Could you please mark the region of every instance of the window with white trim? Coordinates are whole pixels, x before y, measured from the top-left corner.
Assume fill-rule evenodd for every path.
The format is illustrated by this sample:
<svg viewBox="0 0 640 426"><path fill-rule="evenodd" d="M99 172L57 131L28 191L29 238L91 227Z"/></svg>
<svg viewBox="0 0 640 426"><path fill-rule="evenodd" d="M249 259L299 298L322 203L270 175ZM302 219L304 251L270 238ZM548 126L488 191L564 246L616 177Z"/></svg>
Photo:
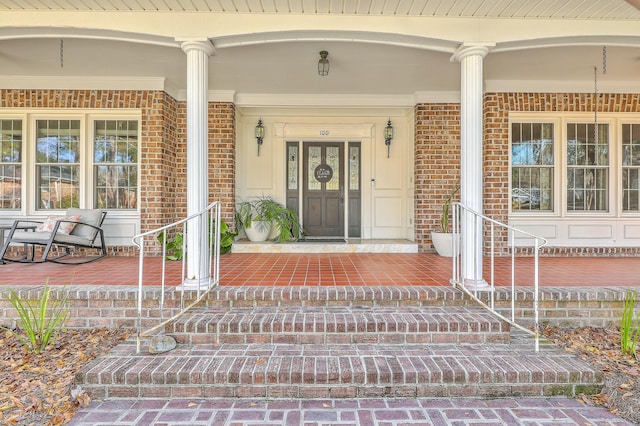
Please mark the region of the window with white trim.
<svg viewBox="0 0 640 426"><path fill-rule="evenodd" d="M608 124L580 123L566 123L566 163L567 167L566 176L567 201L566 205L567 211L594 211L607 212L609 197L609 139Z"/></svg>
<svg viewBox="0 0 640 426"><path fill-rule="evenodd" d="M640 176L640 124L632 124L626 123L622 125L622 210L625 212L640 212L640 184L639 180Z"/></svg>
<svg viewBox="0 0 640 426"><path fill-rule="evenodd" d="M16 119L0 119L0 209L13 210L20 210L22 206L22 137L23 133L22 126L22 120Z"/></svg>
<svg viewBox="0 0 640 426"><path fill-rule="evenodd" d="M554 179L554 156L553 123L512 123L511 153L512 211L553 211Z"/></svg>
<svg viewBox="0 0 640 426"><path fill-rule="evenodd" d="M138 120L95 120L94 125L94 142L93 146L94 158L94 207L104 209L137 209L138 183Z"/></svg>
<svg viewBox="0 0 640 426"><path fill-rule="evenodd" d="M65 210L71 207L106 209L112 211L137 212L139 195L139 159L140 119L139 114L120 114L110 111L75 112L71 113L45 111L2 116L0 111L0 129L2 133L0 141L0 212L15 215L16 210L29 214L36 214L52 210Z"/></svg>
<svg viewBox="0 0 640 426"><path fill-rule="evenodd" d="M510 185L511 201L510 212L513 216L578 218L595 217L613 219L640 213L640 114L600 113L597 125L593 122L593 114L571 113L513 113L510 119Z"/></svg>
<svg viewBox="0 0 640 426"><path fill-rule="evenodd" d="M36 121L36 129L35 142L36 152L35 167L36 203L37 209L58 209L65 210L72 207L80 207L80 124L80 120L72 120L64 119L60 120L45 119Z"/></svg>

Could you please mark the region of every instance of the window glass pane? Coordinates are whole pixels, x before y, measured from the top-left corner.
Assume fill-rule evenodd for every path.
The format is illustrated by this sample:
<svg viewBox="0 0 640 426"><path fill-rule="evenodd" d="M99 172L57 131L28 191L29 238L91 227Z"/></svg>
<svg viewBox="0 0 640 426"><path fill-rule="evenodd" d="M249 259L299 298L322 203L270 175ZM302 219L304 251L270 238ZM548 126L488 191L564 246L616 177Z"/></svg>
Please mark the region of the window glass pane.
<svg viewBox="0 0 640 426"><path fill-rule="evenodd" d="M512 123L511 142L511 167L512 205L512 211L553 211L553 172L554 168L553 123Z"/></svg>
<svg viewBox="0 0 640 426"><path fill-rule="evenodd" d="M21 202L22 186L22 169L21 165L22 157L22 120L0 119L0 209L20 209L22 206Z"/></svg>
<svg viewBox="0 0 640 426"><path fill-rule="evenodd" d="M79 207L79 180L80 120L36 120L36 183L37 189L36 200L38 209L67 209L71 207Z"/></svg>
<svg viewBox="0 0 640 426"><path fill-rule="evenodd" d="M609 131L608 124L599 124L596 130L594 123L568 123L567 128L567 211L608 211L609 185Z"/></svg>
<svg viewBox="0 0 640 426"><path fill-rule="evenodd" d="M349 190L360 190L360 146L349 146Z"/></svg>
<svg viewBox="0 0 640 426"><path fill-rule="evenodd" d="M298 169L299 165L298 160L298 147L292 144L287 146L288 151L287 158L287 190L298 190Z"/></svg>
<svg viewBox="0 0 640 426"><path fill-rule="evenodd" d="M94 207L105 209L136 209L138 194L138 123L134 120L99 120L94 122L94 156L95 198Z"/></svg>
<svg viewBox="0 0 640 426"><path fill-rule="evenodd" d="M333 174L331 179L326 183L325 190L340 190L339 182L340 184L340 161L339 154L340 148L333 146L326 146L326 164L333 169Z"/></svg>
<svg viewBox="0 0 640 426"><path fill-rule="evenodd" d="M640 191L639 175L640 165L640 124L622 124L622 172L623 180L622 187L623 211L628 212L636 212L640 211L639 201Z"/></svg>
<svg viewBox="0 0 640 426"><path fill-rule="evenodd" d="M308 149L308 166L307 170L308 176L308 190L322 190L322 184L315 178L315 174L314 172L316 167L321 164L321 146L310 146Z"/></svg>

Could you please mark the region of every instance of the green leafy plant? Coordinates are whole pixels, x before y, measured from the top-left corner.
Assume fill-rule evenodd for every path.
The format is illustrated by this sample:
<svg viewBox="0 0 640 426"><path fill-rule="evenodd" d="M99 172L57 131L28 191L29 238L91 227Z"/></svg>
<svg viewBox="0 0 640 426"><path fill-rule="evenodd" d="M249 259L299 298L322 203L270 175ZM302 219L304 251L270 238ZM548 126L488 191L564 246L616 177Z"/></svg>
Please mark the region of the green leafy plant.
<svg viewBox="0 0 640 426"><path fill-rule="evenodd" d="M163 232L157 235L157 239L160 243L164 244L166 252L167 253L165 257L166 260L182 260L184 256L184 250L183 246L184 240L183 234L179 232L176 233L172 236L167 236L165 241L165 235L167 235Z"/></svg>
<svg viewBox="0 0 640 426"><path fill-rule="evenodd" d="M68 306L68 300L67 295L60 299L51 299L50 289L45 283L39 303L33 304L28 301L23 301L15 290L11 289L7 292L3 292L3 297L9 301L18 314L17 324L18 328L16 335L25 346L34 353L39 353L45 350L49 344L54 342L57 336L63 327L70 314Z"/></svg>
<svg viewBox="0 0 640 426"><path fill-rule="evenodd" d="M637 297L637 291L627 290L625 297L622 317L620 325L620 337L621 351L626 354L636 357L637 355L636 349L640 338L640 314L635 315L635 308Z"/></svg>
<svg viewBox="0 0 640 426"><path fill-rule="evenodd" d="M165 242L165 234L163 233L158 234L157 239L160 243L164 244L167 254L165 258L168 260L182 260L184 256L183 244L184 242L184 236L182 232L177 232L171 237L167 237ZM220 227L220 253L223 254L230 253L237 233L230 230L229 226L225 221L221 220Z"/></svg>
<svg viewBox="0 0 640 426"><path fill-rule="evenodd" d="M445 201L442 206L442 211L440 219L440 232L445 233L449 232L449 219L451 203L455 194L460 190L458 185L449 195Z"/></svg>
<svg viewBox="0 0 640 426"><path fill-rule="evenodd" d="M271 197L268 196L249 201L242 201L237 204L235 219L237 229L248 228L253 226L262 227L269 227L277 229L277 235L275 240L279 242L285 242L298 240L303 234L298 215L295 211L274 200Z"/></svg>
<svg viewBox="0 0 640 426"><path fill-rule="evenodd" d="M229 225L225 221L221 221L220 226L220 253L223 254L230 253L232 249L232 246L236 236L237 236L237 232L230 231Z"/></svg>

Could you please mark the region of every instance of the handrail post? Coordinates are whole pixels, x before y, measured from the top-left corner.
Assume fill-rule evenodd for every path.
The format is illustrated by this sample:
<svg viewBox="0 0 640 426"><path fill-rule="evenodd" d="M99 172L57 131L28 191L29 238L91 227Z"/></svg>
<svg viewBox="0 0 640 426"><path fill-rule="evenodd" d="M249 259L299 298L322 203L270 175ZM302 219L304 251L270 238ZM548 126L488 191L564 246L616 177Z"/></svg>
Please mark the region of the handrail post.
<svg viewBox="0 0 640 426"><path fill-rule="evenodd" d="M137 353L140 352L141 341L142 337L156 330L180 316L201 301L212 287L211 274L212 263L216 264L215 283L219 282L219 249L221 206L219 202L213 202L203 210L171 224L136 235L131 239L140 251L139 255L137 305L138 316L137 321ZM198 266L198 270L208 272L208 287L203 291L198 285L197 299L185 308L185 290L186 267L185 260L189 255L189 246L187 242L188 223L194 220L205 226L215 214L216 220L212 232L216 241L214 245L218 248L215 252L213 262L210 256L201 256ZM161 276L160 307L160 324L143 331L142 315L143 299L145 245L147 236L157 238L162 234L161 265L162 271ZM167 236L170 230L174 233L179 229L182 233L182 256L180 281L177 287L180 292L180 312L164 321L165 288L166 284ZM199 246L207 245L207 253L210 253L210 233L206 232L200 235L198 240Z"/></svg>
<svg viewBox="0 0 640 426"><path fill-rule="evenodd" d="M472 230L474 251L481 250L481 256L476 256L474 264L465 267L473 266L473 271L477 274L479 263L484 255L484 245L476 239L481 238L485 229L485 222L489 224L490 238L491 284L486 286L488 288L479 288L465 283L466 277L457 274L457 264L455 258L455 250L452 266L452 284L457 287L483 307L489 309L493 314L517 328L534 336L535 344L535 352L539 351L539 251L547 243L545 239L515 228L492 219L472 210L460 203L451 203L454 207L454 237L455 239L456 221L458 212L463 211L470 219L466 226L471 223L474 228ZM532 239L534 247L534 270L533 301L534 331L516 322L516 271L515 267L516 257L516 232ZM511 266L510 311L510 319L496 311L494 303L495 279L494 273L495 269L494 261L495 253L495 226L507 229L508 244L504 247L510 247ZM477 294L483 291L490 291L489 306ZM461 244L469 245L469 241L461 241ZM464 233L463 239L468 234ZM473 278L477 280L477 275Z"/></svg>

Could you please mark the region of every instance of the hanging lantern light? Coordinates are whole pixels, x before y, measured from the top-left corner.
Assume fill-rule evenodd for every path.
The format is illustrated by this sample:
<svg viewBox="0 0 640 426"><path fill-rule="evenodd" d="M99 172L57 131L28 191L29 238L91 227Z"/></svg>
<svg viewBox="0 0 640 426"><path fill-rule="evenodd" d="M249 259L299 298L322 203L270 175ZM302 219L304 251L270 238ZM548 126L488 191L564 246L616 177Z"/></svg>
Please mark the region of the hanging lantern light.
<svg viewBox="0 0 640 426"><path fill-rule="evenodd" d="M329 71L329 67L328 52L323 50L319 52L320 56L320 59L318 63L318 73L320 76L324 76L328 75Z"/></svg>

